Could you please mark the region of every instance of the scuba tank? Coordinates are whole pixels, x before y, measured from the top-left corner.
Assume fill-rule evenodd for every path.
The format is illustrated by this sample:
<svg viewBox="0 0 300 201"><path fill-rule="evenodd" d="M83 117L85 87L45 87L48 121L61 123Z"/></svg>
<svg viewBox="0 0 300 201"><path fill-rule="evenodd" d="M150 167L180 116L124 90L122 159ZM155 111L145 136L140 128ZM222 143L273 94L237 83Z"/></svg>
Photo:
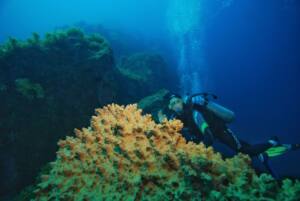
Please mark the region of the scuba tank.
<svg viewBox="0 0 300 201"><path fill-rule="evenodd" d="M196 102L198 102L203 106L209 111L211 112L226 123L231 123L235 119L235 115L234 112L208 99L210 95L213 99L217 99L217 96L213 94L207 93L197 93L187 97L186 102L187 103L192 103L192 99L195 98L196 100Z"/></svg>

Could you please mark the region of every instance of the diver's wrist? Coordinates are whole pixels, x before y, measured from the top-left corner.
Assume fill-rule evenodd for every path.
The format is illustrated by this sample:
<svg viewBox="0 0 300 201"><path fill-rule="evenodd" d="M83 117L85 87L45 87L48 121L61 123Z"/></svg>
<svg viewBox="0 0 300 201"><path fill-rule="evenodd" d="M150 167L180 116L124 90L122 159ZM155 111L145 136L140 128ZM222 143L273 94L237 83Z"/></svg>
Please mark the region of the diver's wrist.
<svg viewBox="0 0 300 201"><path fill-rule="evenodd" d="M208 105L209 101L206 99L201 97L197 102L199 102L200 105L204 107L206 107Z"/></svg>

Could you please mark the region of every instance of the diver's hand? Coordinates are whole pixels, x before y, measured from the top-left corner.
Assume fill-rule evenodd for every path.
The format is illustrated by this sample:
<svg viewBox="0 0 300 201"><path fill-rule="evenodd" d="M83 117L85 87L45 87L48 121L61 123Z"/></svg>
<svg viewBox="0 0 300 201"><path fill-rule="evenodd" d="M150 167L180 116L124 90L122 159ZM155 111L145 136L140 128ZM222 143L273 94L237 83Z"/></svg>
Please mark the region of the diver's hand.
<svg viewBox="0 0 300 201"><path fill-rule="evenodd" d="M157 116L158 114L158 118L159 122L161 122L165 119L167 119L167 116L164 114L163 114L162 110L159 110Z"/></svg>
<svg viewBox="0 0 300 201"><path fill-rule="evenodd" d="M201 96L196 96L198 97L193 97L192 99L192 103L195 104L201 105L202 106L206 106L207 105L207 101Z"/></svg>

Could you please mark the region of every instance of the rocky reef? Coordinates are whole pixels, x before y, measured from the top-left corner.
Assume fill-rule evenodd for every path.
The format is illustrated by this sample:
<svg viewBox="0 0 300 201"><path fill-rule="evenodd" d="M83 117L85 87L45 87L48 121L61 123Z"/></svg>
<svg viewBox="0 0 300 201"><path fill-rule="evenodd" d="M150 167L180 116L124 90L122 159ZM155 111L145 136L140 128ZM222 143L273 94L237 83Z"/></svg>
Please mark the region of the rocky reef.
<svg viewBox="0 0 300 201"><path fill-rule="evenodd" d="M146 52L155 52L163 56L163 58L171 62L170 55L173 50L169 46L167 41L163 38L159 38L150 34L148 34L146 38L143 33L129 32L123 29L119 29L111 27L109 28L100 24L92 24L82 21L76 23L72 25L68 24L64 26L57 27L58 30L64 29L68 29L73 27L77 27L81 29L86 33L90 34L93 33L97 33L103 36L109 41L114 52L115 57L118 59L124 56L129 56L136 53L148 51Z"/></svg>
<svg viewBox="0 0 300 201"><path fill-rule="evenodd" d="M87 34L75 28L48 33L42 37L35 33L27 41L22 41L12 38L0 46L0 140L0 170L0 177L8 179L0 181L0 196L11 191L17 191L32 183L40 168L48 162L54 159L57 147L56 142L61 138L72 133L73 128L87 126L95 107L100 107L112 102L126 104L139 101L142 97L154 92L164 86L163 81L168 78L156 77L158 68L167 68L166 64L160 56L150 53L137 56L129 56L122 64L117 64L110 43L104 38L97 34ZM135 64L134 68L126 70L128 62ZM144 71L139 71L139 67L151 74L143 75ZM161 86L152 84L161 82ZM143 78L137 80L137 76Z"/></svg>
<svg viewBox="0 0 300 201"><path fill-rule="evenodd" d="M1 160L1 166L5 169L12 169L13 174L10 178L12 184L7 187L7 182L1 184L1 192L5 193L19 189L33 181L34 176L45 163L54 158L53 154L57 148L55 142L60 138L71 132L75 125L86 125L94 109L98 104L97 84L102 78L114 65L113 54L108 42L99 35L86 35L78 29L69 30L46 34L43 40L37 33L26 41L20 41L12 38L0 47L0 78L1 88L0 113L1 117L0 130L2 142L1 147L1 157L10 160Z"/></svg>
<svg viewBox="0 0 300 201"><path fill-rule="evenodd" d="M170 115L166 109L168 105L168 101L165 97L170 93L170 91L166 89L161 89L155 93L145 97L138 102L138 107L142 110L144 114L151 114L153 119L155 122L159 122L158 114L161 109L166 115L167 113L170 117Z"/></svg>
<svg viewBox="0 0 300 201"><path fill-rule="evenodd" d="M122 91L127 91L127 94L131 97L135 97L139 98L133 101L136 102L145 97L161 89L170 85L172 80L169 79L168 73L167 66L164 60L161 56L156 54L142 53L137 53L128 57L124 57L117 66L120 76L116 79L122 82L126 77L127 83L121 88L120 94L122 94ZM129 82L128 77L130 80Z"/></svg>
<svg viewBox="0 0 300 201"><path fill-rule="evenodd" d="M142 111L135 105L120 106L112 104L96 110L96 115L91 118L90 127L75 130L76 136L67 138L58 142L59 147L56 160L50 164L50 170L45 174L41 175L39 184L34 187L34 200L151 200L213 200L217 201L224 200L284 200L295 201L300 199L300 181L293 182L287 179L279 183L270 176L265 174L258 176L250 165L250 157L240 154L230 159L223 160L220 154L214 152L211 147L206 148L203 144L187 143L180 133L183 125L179 120L166 121L157 125L152 119L151 115L142 115Z"/></svg>

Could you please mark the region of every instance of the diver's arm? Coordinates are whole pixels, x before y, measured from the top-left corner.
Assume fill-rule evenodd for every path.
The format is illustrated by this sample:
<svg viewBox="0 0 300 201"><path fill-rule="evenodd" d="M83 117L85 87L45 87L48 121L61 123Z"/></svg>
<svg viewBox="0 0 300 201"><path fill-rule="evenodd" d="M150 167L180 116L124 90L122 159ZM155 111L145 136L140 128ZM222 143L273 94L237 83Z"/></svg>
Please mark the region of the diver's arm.
<svg viewBox="0 0 300 201"><path fill-rule="evenodd" d="M208 100L207 100L200 96L196 97L187 99L186 103L188 106L190 108L199 112L203 112L205 110L208 103Z"/></svg>

